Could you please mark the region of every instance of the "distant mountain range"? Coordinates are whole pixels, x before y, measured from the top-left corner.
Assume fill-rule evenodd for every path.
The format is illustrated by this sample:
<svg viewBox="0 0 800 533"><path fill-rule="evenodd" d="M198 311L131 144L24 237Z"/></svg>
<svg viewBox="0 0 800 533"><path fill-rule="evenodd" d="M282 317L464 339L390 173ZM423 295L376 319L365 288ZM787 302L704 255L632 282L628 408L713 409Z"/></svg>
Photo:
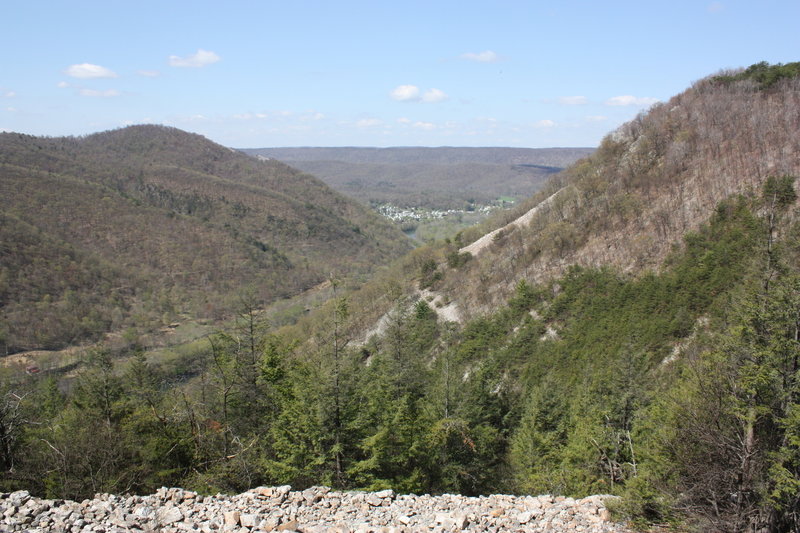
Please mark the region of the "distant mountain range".
<svg viewBox="0 0 800 533"><path fill-rule="evenodd" d="M366 203L436 208L462 208L468 201L487 205L500 197L525 198L536 192L549 177L575 161L592 153L594 148L556 148L534 149L522 148L402 147L380 148L347 147L335 148L265 148L243 149L245 153L258 157L276 159L317 176L337 191Z"/></svg>

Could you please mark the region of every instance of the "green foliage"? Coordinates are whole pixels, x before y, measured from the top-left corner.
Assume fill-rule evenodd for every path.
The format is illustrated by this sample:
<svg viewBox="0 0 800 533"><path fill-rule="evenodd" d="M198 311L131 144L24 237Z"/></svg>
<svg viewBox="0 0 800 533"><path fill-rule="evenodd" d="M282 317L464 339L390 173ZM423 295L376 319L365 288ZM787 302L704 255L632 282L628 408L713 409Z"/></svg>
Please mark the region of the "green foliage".
<svg viewBox="0 0 800 533"><path fill-rule="evenodd" d="M738 74L717 76L712 79L716 82L726 84L743 80L752 80L757 83L759 89L763 90L770 88L783 79L790 79L800 76L800 62L796 62L783 64L780 63L772 65L765 61L750 66Z"/></svg>
<svg viewBox="0 0 800 533"><path fill-rule="evenodd" d="M510 460L517 482L518 489L526 493L541 493L565 494L566 484L559 466L561 450L566 442L568 426L567 407L564 395L557 384L550 377L531 389L525 407L511 443Z"/></svg>
<svg viewBox="0 0 800 533"><path fill-rule="evenodd" d="M511 309L518 313L526 312L534 308L534 305L544 299L544 295L522 278L516 285L515 293L509 302L509 305Z"/></svg>
<svg viewBox="0 0 800 533"><path fill-rule="evenodd" d="M629 482L653 467L648 459L649 436L638 429L651 402L655 384L660 382L661 369L676 341L693 333L697 318L706 313L743 279L742 274L748 267L763 228L742 200L721 205L709 226L686 238L685 248L673 255L665 272L628 280L609 270L574 268L558 282L559 291L546 308L544 319L558 329L556 338L535 338L533 344L512 345L509 349L520 352L511 359L531 361L523 367L529 392L528 400L511 440L510 458L518 490L537 492L559 492L580 495L596 492L622 492ZM640 481L628 493L633 500L627 504L653 519L666 514L669 498L651 494L647 484ZM516 300L531 301L530 289L521 283Z"/></svg>
<svg viewBox="0 0 800 533"><path fill-rule="evenodd" d="M796 488L800 477L800 456L795 440L797 399L800 392L797 370L800 353L797 331L800 305L800 280L796 274L780 276L771 286L769 295L761 292L761 285L748 289L731 313L729 329L720 333L714 340L715 347L703 353L691 365L684 397L676 400L675 433L665 449L677 472L677 489L686 501L707 500L713 508L698 507L716 527L740 529L767 524L779 531L798 520L800 509Z"/></svg>
<svg viewBox="0 0 800 533"><path fill-rule="evenodd" d="M456 269L464 265L471 259L472 259L472 255L468 252L459 253L456 249L448 254L446 259L448 267Z"/></svg>
<svg viewBox="0 0 800 533"><path fill-rule="evenodd" d="M792 176L784 175L779 177L773 176L768 177L763 186L763 196L768 205L775 209L784 209L794 203L797 199L797 195L794 189L795 178Z"/></svg>
<svg viewBox="0 0 800 533"><path fill-rule="evenodd" d="M428 450L428 459L427 470L432 479L435 492L444 491L465 494L479 494L493 486L492 477L500 458L499 449L499 433L497 429L487 424L475 424L463 419L453 418L444 418L435 422L430 428L424 444Z"/></svg>
<svg viewBox="0 0 800 533"><path fill-rule="evenodd" d="M646 475L640 475L631 479L625 486L622 496L622 500L615 505L611 506L611 510L619 517L632 520L635 525L643 529L654 523L676 522L676 518L674 509L675 503L674 495L658 489L655 484L660 481L651 479Z"/></svg>
<svg viewBox="0 0 800 533"><path fill-rule="evenodd" d="M436 260L432 258L425 261L420 267L420 276L419 285L420 289L431 288L435 283L443 278L443 273L439 270Z"/></svg>
<svg viewBox="0 0 800 533"><path fill-rule="evenodd" d="M423 492L430 486L425 460L428 451L425 446L424 435L426 423L421 417L415 401L409 393L398 400L383 404L382 423L362 441L361 448L364 458L354 463L349 472L357 486L369 490L378 490L389 488L405 492Z"/></svg>
<svg viewBox="0 0 800 533"><path fill-rule="evenodd" d="M431 321L436 319L436 314L425 301L421 300L415 304L414 309L414 318L419 321Z"/></svg>
<svg viewBox="0 0 800 533"><path fill-rule="evenodd" d="M253 298L240 298L238 317L227 330L208 337L204 361L179 388L166 387L166 369L139 352L132 352L122 374L108 351L91 353L67 399L51 380L30 391L37 401L20 403L33 423L14 430L15 445L4 448L3 461L15 463L15 477L4 480L4 490L26 485L56 497L80 497L98 491L148 490L161 485L179 484L204 491L238 491L254 485L290 483L297 489L318 484L367 489L392 488L398 491L477 494L500 492L567 494L614 493L624 497L615 511L641 525L678 521L686 511L710 528L738 530L757 525L787 531L797 521L800 468L800 416L798 383L800 288L796 248L776 240L783 214L794 200L791 178L775 178L758 204L740 197L719 205L710 221L675 250L661 271L630 277L608 269L575 267L547 286L520 279L507 306L462 325L442 322L427 301L403 296L394 283L384 286L396 307L380 319L382 333L358 344L356 296L344 297L341 284L332 279L333 297L299 341L268 332ZM429 250L421 250L408 263L408 272L432 277L441 267Z"/></svg>

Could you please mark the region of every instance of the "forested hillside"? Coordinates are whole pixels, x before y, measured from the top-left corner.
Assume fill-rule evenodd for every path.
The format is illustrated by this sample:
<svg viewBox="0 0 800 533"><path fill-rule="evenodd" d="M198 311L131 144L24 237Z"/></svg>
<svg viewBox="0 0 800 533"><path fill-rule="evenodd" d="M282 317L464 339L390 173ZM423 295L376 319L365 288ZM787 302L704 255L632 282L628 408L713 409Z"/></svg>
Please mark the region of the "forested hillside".
<svg viewBox="0 0 800 533"><path fill-rule="evenodd" d="M195 135L164 127L139 126L77 138L39 138L11 133L0 133L0 190L2 194L2 262L0 266L0 347L4 353L23 349L54 348L97 338L106 332L131 327L147 330L175 319L178 314L218 319L232 312L232 304L248 289L263 303L294 295L328 279L332 273L358 278L411 248L404 236L375 214L331 190L320 181L276 161L260 162Z"/></svg>
<svg viewBox="0 0 800 533"><path fill-rule="evenodd" d="M800 175L800 136L796 135L800 124L800 80L796 77L783 77L766 87L756 78L765 65L756 65L751 76L732 77L729 72L705 78L667 102L659 104L606 137L597 151L562 173L533 198L484 227L465 230L458 243L467 244L541 203L541 207L528 223L500 232L489 247L479 254L457 275L447 278L439 288L467 314L481 314L510 297L519 278L538 281L557 275L572 264L595 267L612 266L628 273L659 267L675 243L687 232L698 229L720 201L735 194L759 190L767 176Z"/></svg>
<svg viewBox="0 0 800 533"><path fill-rule="evenodd" d="M367 204L391 204L403 207L422 207L430 209L461 209L470 204L491 205L500 197L527 198L536 192L550 176L582 157L592 153L592 148L553 148L535 149L525 148L411 147L371 148L342 147L338 148L259 148L242 150L251 155L277 159L317 176L336 190Z"/></svg>
<svg viewBox="0 0 800 533"><path fill-rule="evenodd" d="M132 353L123 368L103 350L90 351L66 394L55 376L33 376L8 388L0 422L0 460L5 472L0 490L22 487L53 497L81 498L96 492L149 492L165 484L211 493L240 491L257 485L328 486L424 493L619 494L616 515L640 526L702 531L797 531L800 517L800 223L797 210L799 85L797 65L760 65L707 78L610 135L596 153L575 165L519 211L482 229L497 230L529 207L540 206L530 219L500 232L475 255L462 250L480 231L414 250L350 294L334 278L331 300L292 326L271 331L256 308L241 307L235 324L204 340L191 370L177 379L175 368L142 352Z"/></svg>

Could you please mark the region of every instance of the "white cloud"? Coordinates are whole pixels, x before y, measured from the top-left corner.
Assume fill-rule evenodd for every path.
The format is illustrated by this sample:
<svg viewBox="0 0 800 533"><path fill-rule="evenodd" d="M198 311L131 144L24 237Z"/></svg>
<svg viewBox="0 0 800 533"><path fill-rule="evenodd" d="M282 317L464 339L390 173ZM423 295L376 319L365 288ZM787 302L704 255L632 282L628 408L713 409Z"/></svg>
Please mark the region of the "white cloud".
<svg viewBox="0 0 800 533"><path fill-rule="evenodd" d="M422 97L422 101L428 103L436 103L445 101L449 98L447 94L440 90L435 88L427 90Z"/></svg>
<svg viewBox="0 0 800 533"><path fill-rule="evenodd" d="M648 97L637 97L630 95L623 95L610 98L605 102L606 105L613 106L633 106L646 107L654 104L660 101L656 98Z"/></svg>
<svg viewBox="0 0 800 533"><path fill-rule="evenodd" d="M599 122L607 120L608 117L599 115L592 115L586 117L586 120L592 122Z"/></svg>
<svg viewBox="0 0 800 533"><path fill-rule="evenodd" d="M449 96L442 90L435 88L428 89L423 94L419 87L414 85L400 85L390 92L390 96L393 100L401 102L413 102L436 103L442 102L448 100Z"/></svg>
<svg viewBox="0 0 800 533"><path fill-rule="evenodd" d="M583 105L588 103L588 99L584 96L565 96L559 98L559 103L563 105Z"/></svg>
<svg viewBox="0 0 800 533"><path fill-rule="evenodd" d="M221 60L220 56L213 52L199 49L195 54L183 57L172 55L169 58L169 65L173 67L188 67L197 68L206 66L217 62Z"/></svg>
<svg viewBox="0 0 800 533"><path fill-rule="evenodd" d="M103 91L99 90L89 89L83 88L79 90L79 94L83 96L92 97L115 97L120 96L119 91L112 89Z"/></svg>
<svg viewBox="0 0 800 533"><path fill-rule="evenodd" d="M412 121L409 119L405 117L402 117L397 119L397 122L401 124L410 124Z"/></svg>
<svg viewBox="0 0 800 533"><path fill-rule="evenodd" d="M554 126L557 124L553 121L548 119L542 119L544 120L537 121L534 125L534 127L539 128L549 128Z"/></svg>
<svg viewBox="0 0 800 533"><path fill-rule="evenodd" d="M360 119L362 120L357 121L356 126L360 128L365 128L379 126L383 124L381 120L373 118Z"/></svg>
<svg viewBox="0 0 800 533"><path fill-rule="evenodd" d="M16 96L16 92L9 90L4 92L3 92L2 96L6 98L13 98Z"/></svg>
<svg viewBox="0 0 800 533"><path fill-rule="evenodd" d="M418 121L413 124L413 127L419 129L423 130L428 131L434 130L436 127L434 123L428 122Z"/></svg>
<svg viewBox="0 0 800 533"><path fill-rule="evenodd" d="M161 74L159 71L155 70L138 70L137 74L144 77L154 78L160 76Z"/></svg>
<svg viewBox="0 0 800 533"><path fill-rule="evenodd" d="M70 65L64 72L71 77L83 79L104 78L114 78L119 77L113 71L105 67L87 63Z"/></svg>
<svg viewBox="0 0 800 533"><path fill-rule="evenodd" d="M499 61L499 56L494 52L490 50L488 50L478 53L465 53L460 56L463 58L472 61L484 63L493 63Z"/></svg>
<svg viewBox="0 0 800 533"><path fill-rule="evenodd" d="M57 84L58 89L59 88L66 88L70 87L70 84L64 81L62 81Z"/></svg>
<svg viewBox="0 0 800 533"><path fill-rule="evenodd" d="M419 100L420 91L418 87L414 85L400 85L390 92L390 97L397 101L415 101Z"/></svg>

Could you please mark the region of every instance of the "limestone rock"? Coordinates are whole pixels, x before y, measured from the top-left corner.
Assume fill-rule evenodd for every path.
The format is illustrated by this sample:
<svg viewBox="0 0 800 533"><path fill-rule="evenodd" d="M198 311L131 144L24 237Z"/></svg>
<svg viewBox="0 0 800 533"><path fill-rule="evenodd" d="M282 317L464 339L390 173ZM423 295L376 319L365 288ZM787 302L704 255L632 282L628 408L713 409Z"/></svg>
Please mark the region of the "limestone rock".
<svg viewBox="0 0 800 533"><path fill-rule="evenodd" d="M234 526L239 525L240 517L240 511L229 511L223 513L223 517L225 526Z"/></svg>
<svg viewBox="0 0 800 533"><path fill-rule="evenodd" d="M180 509L176 507L166 508L160 518L161 525L169 525L175 522L181 521L183 518L183 514Z"/></svg>
<svg viewBox="0 0 800 533"><path fill-rule="evenodd" d="M235 496L218 495L201 497L193 492L175 488L163 488L148 496L122 496L99 494L93 499L80 502L38 499L23 491L0 494L0 531L41 533L55 531L96 533L123 532L140 533L160 531L166 533L202 532L207 533L247 533L276 531L312 533L316 532L411 533L417 531L442 532L462 531L523 532L530 531L602 533L629 533L626 528L612 521L605 503L614 497L600 495L577 500L571 498L494 495L474 498L448 494L438 496L420 495L397 495L391 489L370 493L332 491L325 487L312 487L302 491L293 491L289 485L280 487L260 487Z"/></svg>

